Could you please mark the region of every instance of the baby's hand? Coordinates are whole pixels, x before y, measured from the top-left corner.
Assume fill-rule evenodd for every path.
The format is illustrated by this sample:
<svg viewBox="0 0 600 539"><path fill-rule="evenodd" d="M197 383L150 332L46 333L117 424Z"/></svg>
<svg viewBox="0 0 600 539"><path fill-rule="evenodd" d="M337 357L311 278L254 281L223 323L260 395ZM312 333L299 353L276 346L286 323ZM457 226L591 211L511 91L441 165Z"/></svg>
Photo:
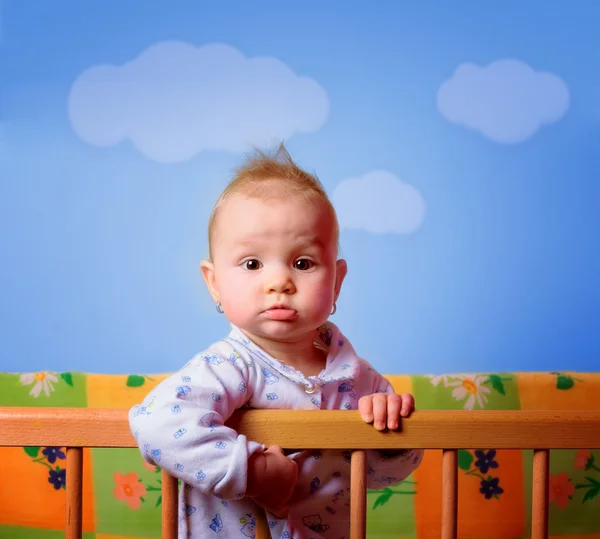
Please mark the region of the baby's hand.
<svg viewBox="0 0 600 539"><path fill-rule="evenodd" d="M413 395L407 393L402 395L382 393L377 393L360 398L358 404L359 410L364 421L368 423L373 422L376 430L384 430L387 422L387 427L392 430L398 428L400 417L408 417L416 407Z"/></svg>
<svg viewBox="0 0 600 539"><path fill-rule="evenodd" d="M270 446L266 451L252 455L248 462L248 474L246 495L252 498L267 511L281 518L287 516L289 505L298 476L298 468L296 462L286 457L279 446Z"/></svg>

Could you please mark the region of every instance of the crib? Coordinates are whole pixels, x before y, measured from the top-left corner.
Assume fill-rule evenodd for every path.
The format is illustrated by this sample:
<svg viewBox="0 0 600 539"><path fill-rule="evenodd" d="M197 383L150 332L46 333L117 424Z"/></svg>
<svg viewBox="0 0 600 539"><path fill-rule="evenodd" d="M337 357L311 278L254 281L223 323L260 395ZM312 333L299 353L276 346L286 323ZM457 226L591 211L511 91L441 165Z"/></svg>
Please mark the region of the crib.
<svg viewBox="0 0 600 539"><path fill-rule="evenodd" d="M501 411L493 410L471 411L417 411L408 419L403 420L399 430L380 432L364 423L356 411L326 411L240 410L231 417L227 424L250 439L269 445L275 444L287 449L342 449L351 450L350 539L364 539L366 535L366 450L410 448L442 450L442 476L441 480L442 514L441 539L456 539L458 507L457 452L463 448L486 447L533 451L532 519L531 538L536 539L548 538L548 505L550 449L600 449L600 410L555 411L535 410ZM125 409L0 407L0 446L51 446L66 447L67 477L65 538L78 539L82 538L82 486L83 448L93 447L112 448L126 448L137 447L131 435ZM177 479L162 471L162 538L169 539L177 538ZM257 523L256 539L266 539L270 536L264 515Z"/></svg>

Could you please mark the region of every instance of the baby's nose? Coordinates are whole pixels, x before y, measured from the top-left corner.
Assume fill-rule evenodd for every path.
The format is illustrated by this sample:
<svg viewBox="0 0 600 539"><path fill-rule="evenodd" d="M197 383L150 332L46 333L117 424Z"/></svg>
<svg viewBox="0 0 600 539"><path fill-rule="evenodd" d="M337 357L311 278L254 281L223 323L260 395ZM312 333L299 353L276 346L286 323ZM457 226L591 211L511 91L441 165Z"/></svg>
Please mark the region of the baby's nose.
<svg viewBox="0 0 600 539"><path fill-rule="evenodd" d="M293 280L289 270L282 268L277 268L266 275L265 287L267 292L288 293L295 291Z"/></svg>

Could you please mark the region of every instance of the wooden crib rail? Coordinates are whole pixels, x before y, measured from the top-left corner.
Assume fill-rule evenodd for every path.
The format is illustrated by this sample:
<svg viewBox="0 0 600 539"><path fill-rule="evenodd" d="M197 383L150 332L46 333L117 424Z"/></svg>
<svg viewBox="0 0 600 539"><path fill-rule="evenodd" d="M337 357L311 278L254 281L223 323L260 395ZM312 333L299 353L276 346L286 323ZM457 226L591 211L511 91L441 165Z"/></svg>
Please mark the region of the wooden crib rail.
<svg viewBox="0 0 600 539"><path fill-rule="evenodd" d="M453 449L488 447L500 449L592 449L600 447L600 411L417 411L394 432L379 432L361 420L358 411L302 410L238 410L226 424L251 438L267 445L276 444L289 449L389 449L396 448ZM136 447L128 425L127 410L116 409L8 407L0 407L0 446L30 446L44 445L66 447Z"/></svg>
<svg viewBox="0 0 600 539"><path fill-rule="evenodd" d="M246 410L236 412L226 424L250 438L266 445L275 444L287 449L351 449L351 539L364 538L366 529L366 449L422 448L443 450L441 495L443 502L441 539L457 539L457 449L485 448L534 450L532 516L532 539L540 539L548 537L548 506L549 450L554 449L600 449L600 411L417 411L394 432L379 432L363 422L357 411L325 411ZM83 447L137 447L129 429L127 410L97 409L0 407L0 446L58 446L67 448L67 522L66 537L70 539L81 538L81 506ZM163 471L162 534L164 538L173 539L177 536L177 480ZM257 539L270 537L266 523L263 518L257 524Z"/></svg>

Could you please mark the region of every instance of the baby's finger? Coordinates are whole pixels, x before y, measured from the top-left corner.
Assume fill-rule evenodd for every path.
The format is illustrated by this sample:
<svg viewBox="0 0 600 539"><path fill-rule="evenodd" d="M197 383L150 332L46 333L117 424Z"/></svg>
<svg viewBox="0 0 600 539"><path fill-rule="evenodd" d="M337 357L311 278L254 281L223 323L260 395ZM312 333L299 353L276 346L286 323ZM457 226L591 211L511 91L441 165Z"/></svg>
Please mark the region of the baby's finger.
<svg viewBox="0 0 600 539"><path fill-rule="evenodd" d="M387 410L387 395L383 393L373 395L373 411L374 425L377 430L384 430L386 426Z"/></svg>
<svg viewBox="0 0 600 539"><path fill-rule="evenodd" d="M407 393L402 396L402 404L401 413L402 417L408 417L412 412L415 408L415 403L414 398L411 394Z"/></svg>
<svg viewBox="0 0 600 539"><path fill-rule="evenodd" d="M394 394L389 394L387 401L387 427L391 430L398 428L400 414L401 408L403 404L403 399L400 395Z"/></svg>
<svg viewBox="0 0 600 539"><path fill-rule="evenodd" d="M360 412L363 420L368 423L371 423L373 420L373 405L372 396L366 396L359 399L358 406Z"/></svg>

